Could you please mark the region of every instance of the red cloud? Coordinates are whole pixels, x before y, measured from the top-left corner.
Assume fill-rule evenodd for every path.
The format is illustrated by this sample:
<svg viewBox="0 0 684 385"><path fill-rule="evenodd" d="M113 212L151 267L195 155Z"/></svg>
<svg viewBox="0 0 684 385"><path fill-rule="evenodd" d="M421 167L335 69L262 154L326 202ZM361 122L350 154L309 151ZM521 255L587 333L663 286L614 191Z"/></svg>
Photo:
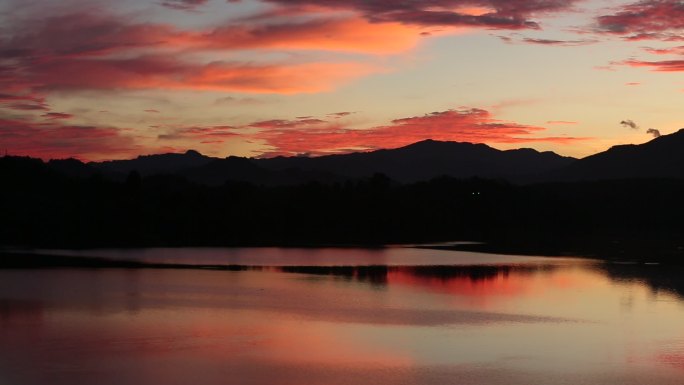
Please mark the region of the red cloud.
<svg viewBox="0 0 684 385"><path fill-rule="evenodd" d="M86 126L64 125L53 123L40 123L28 121L0 119L0 147L7 149L9 153L24 155L46 159L73 157L90 160L101 159L109 159L118 157L135 155L139 150L131 137L121 135L121 130L115 128Z"/></svg>
<svg viewBox="0 0 684 385"><path fill-rule="evenodd" d="M684 28L684 3L679 0L645 0L627 5L614 14L601 16L597 18L599 30L606 33L622 35L629 40L644 40L648 39L669 40L680 40L684 38L681 32Z"/></svg>
<svg viewBox="0 0 684 385"><path fill-rule="evenodd" d="M477 143L518 143L543 141L561 143L568 143L587 138L561 137L541 137L529 136L546 129L539 127L495 120L488 111L477 109L461 109L430 113L424 116L396 119L389 125L375 127L367 129L351 129L340 124L322 121L314 122L286 121L278 120L268 124L260 122L250 126L264 129L253 137L262 140L274 148L268 155L284 154L289 155L304 153L319 154L341 152L347 152L352 149L396 148L427 139L450 141L463 141Z"/></svg>
<svg viewBox="0 0 684 385"><path fill-rule="evenodd" d="M24 111L42 111L49 110L49 108L44 104L22 103L13 103L8 105L7 104L7 108Z"/></svg>
<svg viewBox="0 0 684 385"><path fill-rule="evenodd" d="M652 69L652 71L659 72L684 72L684 60L677 60L655 61L626 60L620 63L626 65L633 67L647 67Z"/></svg>
<svg viewBox="0 0 684 385"><path fill-rule="evenodd" d="M0 104L5 104L5 107L16 110L29 111L39 111L50 110L44 98L33 95L11 94L0 94Z"/></svg>

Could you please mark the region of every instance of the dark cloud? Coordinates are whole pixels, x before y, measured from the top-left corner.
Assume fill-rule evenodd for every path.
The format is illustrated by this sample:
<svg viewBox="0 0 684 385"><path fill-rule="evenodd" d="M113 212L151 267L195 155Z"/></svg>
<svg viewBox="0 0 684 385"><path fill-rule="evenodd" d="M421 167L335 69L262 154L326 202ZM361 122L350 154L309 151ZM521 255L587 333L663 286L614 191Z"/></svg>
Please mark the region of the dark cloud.
<svg viewBox="0 0 684 385"><path fill-rule="evenodd" d="M354 114L354 112L344 111L343 112L339 112L327 114L327 116L336 118L340 118L348 116L352 114Z"/></svg>
<svg viewBox="0 0 684 385"><path fill-rule="evenodd" d="M546 39L542 38L533 38L527 37L517 33L515 33L508 36L496 36L504 42L508 44L531 44L535 45L558 46L570 47L575 46L582 46L592 44L598 41L589 39L569 40Z"/></svg>
<svg viewBox="0 0 684 385"><path fill-rule="evenodd" d="M6 108L23 111L45 111L49 110L49 106L45 101L45 97L41 97L31 94L28 95L24 94L8 94L0 93L0 106L4 106ZM0 84L2 84L1 80Z"/></svg>
<svg viewBox="0 0 684 385"><path fill-rule="evenodd" d="M628 119L626 120L622 120L620 123L622 126L633 129L639 129L639 126L633 121Z"/></svg>
<svg viewBox="0 0 684 385"><path fill-rule="evenodd" d="M597 21L599 32L620 35L629 40L661 40L672 41L684 39L684 3L680 0L645 0L623 6L614 14L599 16Z"/></svg>
<svg viewBox="0 0 684 385"><path fill-rule="evenodd" d="M651 128L650 128L645 132L648 134L649 134L653 135L654 138L657 138L661 136L661 134L659 130Z"/></svg>
<svg viewBox="0 0 684 385"><path fill-rule="evenodd" d="M24 103L11 103L13 104L8 104L6 107L10 109L24 111L45 111L50 110L48 106L44 104Z"/></svg>
<svg viewBox="0 0 684 385"><path fill-rule="evenodd" d="M184 11L193 11L207 3L208 0L163 0L160 4L165 7L172 9Z"/></svg>
<svg viewBox="0 0 684 385"><path fill-rule="evenodd" d="M206 127L198 126L192 126L190 127L168 128L166 133L158 135L157 138L161 140L187 140L199 141L206 144L211 143L223 143L226 138L237 136L239 134L235 132L236 128L232 126L210 126Z"/></svg>
<svg viewBox="0 0 684 385"><path fill-rule="evenodd" d="M467 0L410 0L404 1L376 0L266 0L287 7L311 8L353 11L362 15L373 22L395 22L423 26L470 26L494 29L508 29L512 30L527 29L540 29L539 24L531 18L535 16L569 10L578 0L481 0L477 1Z"/></svg>
<svg viewBox="0 0 684 385"><path fill-rule="evenodd" d="M49 112L42 115L41 116L47 119L51 120L70 119L74 117L74 115L66 113L53 112Z"/></svg>

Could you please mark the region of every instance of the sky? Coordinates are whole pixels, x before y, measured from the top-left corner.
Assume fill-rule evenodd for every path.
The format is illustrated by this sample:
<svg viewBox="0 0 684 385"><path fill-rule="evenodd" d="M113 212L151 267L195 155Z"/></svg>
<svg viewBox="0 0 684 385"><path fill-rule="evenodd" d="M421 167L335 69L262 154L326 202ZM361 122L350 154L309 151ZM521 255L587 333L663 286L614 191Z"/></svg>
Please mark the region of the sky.
<svg viewBox="0 0 684 385"><path fill-rule="evenodd" d="M684 1L664 0L625 1L615 0L6 0L0 0L0 151L46 159L72 157L86 161L133 158L139 155L196 150L209 156L310 156L398 147L427 139L483 143L499 149L529 148L582 158L619 144L640 143L684 128Z"/></svg>

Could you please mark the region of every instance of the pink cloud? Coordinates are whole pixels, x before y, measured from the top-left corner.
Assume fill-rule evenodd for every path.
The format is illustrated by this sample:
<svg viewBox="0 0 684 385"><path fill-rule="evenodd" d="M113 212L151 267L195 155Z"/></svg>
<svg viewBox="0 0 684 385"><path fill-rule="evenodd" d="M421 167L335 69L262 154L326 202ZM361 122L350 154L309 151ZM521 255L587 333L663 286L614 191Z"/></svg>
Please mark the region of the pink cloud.
<svg viewBox="0 0 684 385"><path fill-rule="evenodd" d="M651 68L652 71L657 72L684 72L684 60L676 60L654 61L644 61L636 60L632 59L617 63L633 67L644 67Z"/></svg>
<svg viewBox="0 0 684 385"><path fill-rule="evenodd" d="M324 121L306 122L282 120L256 123L249 126L263 129L258 134L252 135L256 139L260 139L274 149L269 155L293 155L301 153L323 154L327 153L346 152L352 149L396 148L426 139L480 143L513 143L550 142L566 144L587 138L537 136L533 135L543 132L545 128L497 120L487 111L479 109L459 109L431 113L427 115L393 120L391 124L364 129L353 129L336 122Z"/></svg>
<svg viewBox="0 0 684 385"><path fill-rule="evenodd" d="M644 50L652 54L661 55L684 55L684 46L679 46L675 47L663 48L657 49L648 47L644 47Z"/></svg>

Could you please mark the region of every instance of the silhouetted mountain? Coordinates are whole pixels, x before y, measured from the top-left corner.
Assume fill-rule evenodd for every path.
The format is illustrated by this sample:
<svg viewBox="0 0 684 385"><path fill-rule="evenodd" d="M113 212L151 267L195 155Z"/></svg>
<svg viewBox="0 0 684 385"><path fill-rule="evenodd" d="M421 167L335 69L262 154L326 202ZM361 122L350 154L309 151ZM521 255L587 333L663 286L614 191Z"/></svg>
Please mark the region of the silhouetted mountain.
<svg viewBox="0 0 684 385"><path fill-rule="evenodd" d="M267 159L254 159L255 163L270 170L279 170L296 168L307 171L322 171L350 178L364 178L380 172L399 182L407 183L435 178L441 176L449 176L459 178L479 177L517 180L532 175L540 174L572 163L576 159L560 156L551 152L541 152L531 149L523 149L503 151L495 149L483 144L479 144L426 140L400 148L388 150L379 150L371 152L334 155L310 158L304 157L279 157Z"/></svg>
<svg viewBox="0 0 684 385"><path fill-rule="evenodd" d="M572 163L576 159L560 156L552 152L541 152L531 149L522 149L503 151L479 144L427 140L397 149L313 157L281 157L266 159L256 159L231 156L224 159L209 157L191 150L183 154L167 154L140 156L136 159L83 164L75 160L49 162L58 170L72 176L90 176L97 170L115 180L121 180L133 170L143 176L158 175L178 175L197 183L212 185L222 184L227 181L269 185L291 185L315 181L326 183L369 177L379 172L398 182L405 183L428 180L440 176L463 178L473 177L496 178L519 181Z"/></svg>
<svg viewBox="0 0 684 385"><path fill-rule="evenodd" d="M549 179L560 180L599 180L633 178L684 178L684 129L680 129L677 133L661 136L641 145L623 145L615 146L606 151L582 159L549 174Z"/></svg>
<svg viewBox="0 0 684 385"><path fill-rule="evenodd" d="M67 159L55 159L51 160L47 163L50 168L58 172L71 177L86 178L97 174L101 171L92 164L87 164L73 158Z"/></svg>
<svg viewBox="0 0 684 385"><path fill-rule="evenodd" d="M183 154L172 153L166 154L140 156L131 160L118 160L95 163L90 163L95 167L109 173L114 173L126 175L132 171L138 171L142 176L157 174L175 174L188 169L205 165L217 159L205 156L194 150L189 150Z"/></svg>

